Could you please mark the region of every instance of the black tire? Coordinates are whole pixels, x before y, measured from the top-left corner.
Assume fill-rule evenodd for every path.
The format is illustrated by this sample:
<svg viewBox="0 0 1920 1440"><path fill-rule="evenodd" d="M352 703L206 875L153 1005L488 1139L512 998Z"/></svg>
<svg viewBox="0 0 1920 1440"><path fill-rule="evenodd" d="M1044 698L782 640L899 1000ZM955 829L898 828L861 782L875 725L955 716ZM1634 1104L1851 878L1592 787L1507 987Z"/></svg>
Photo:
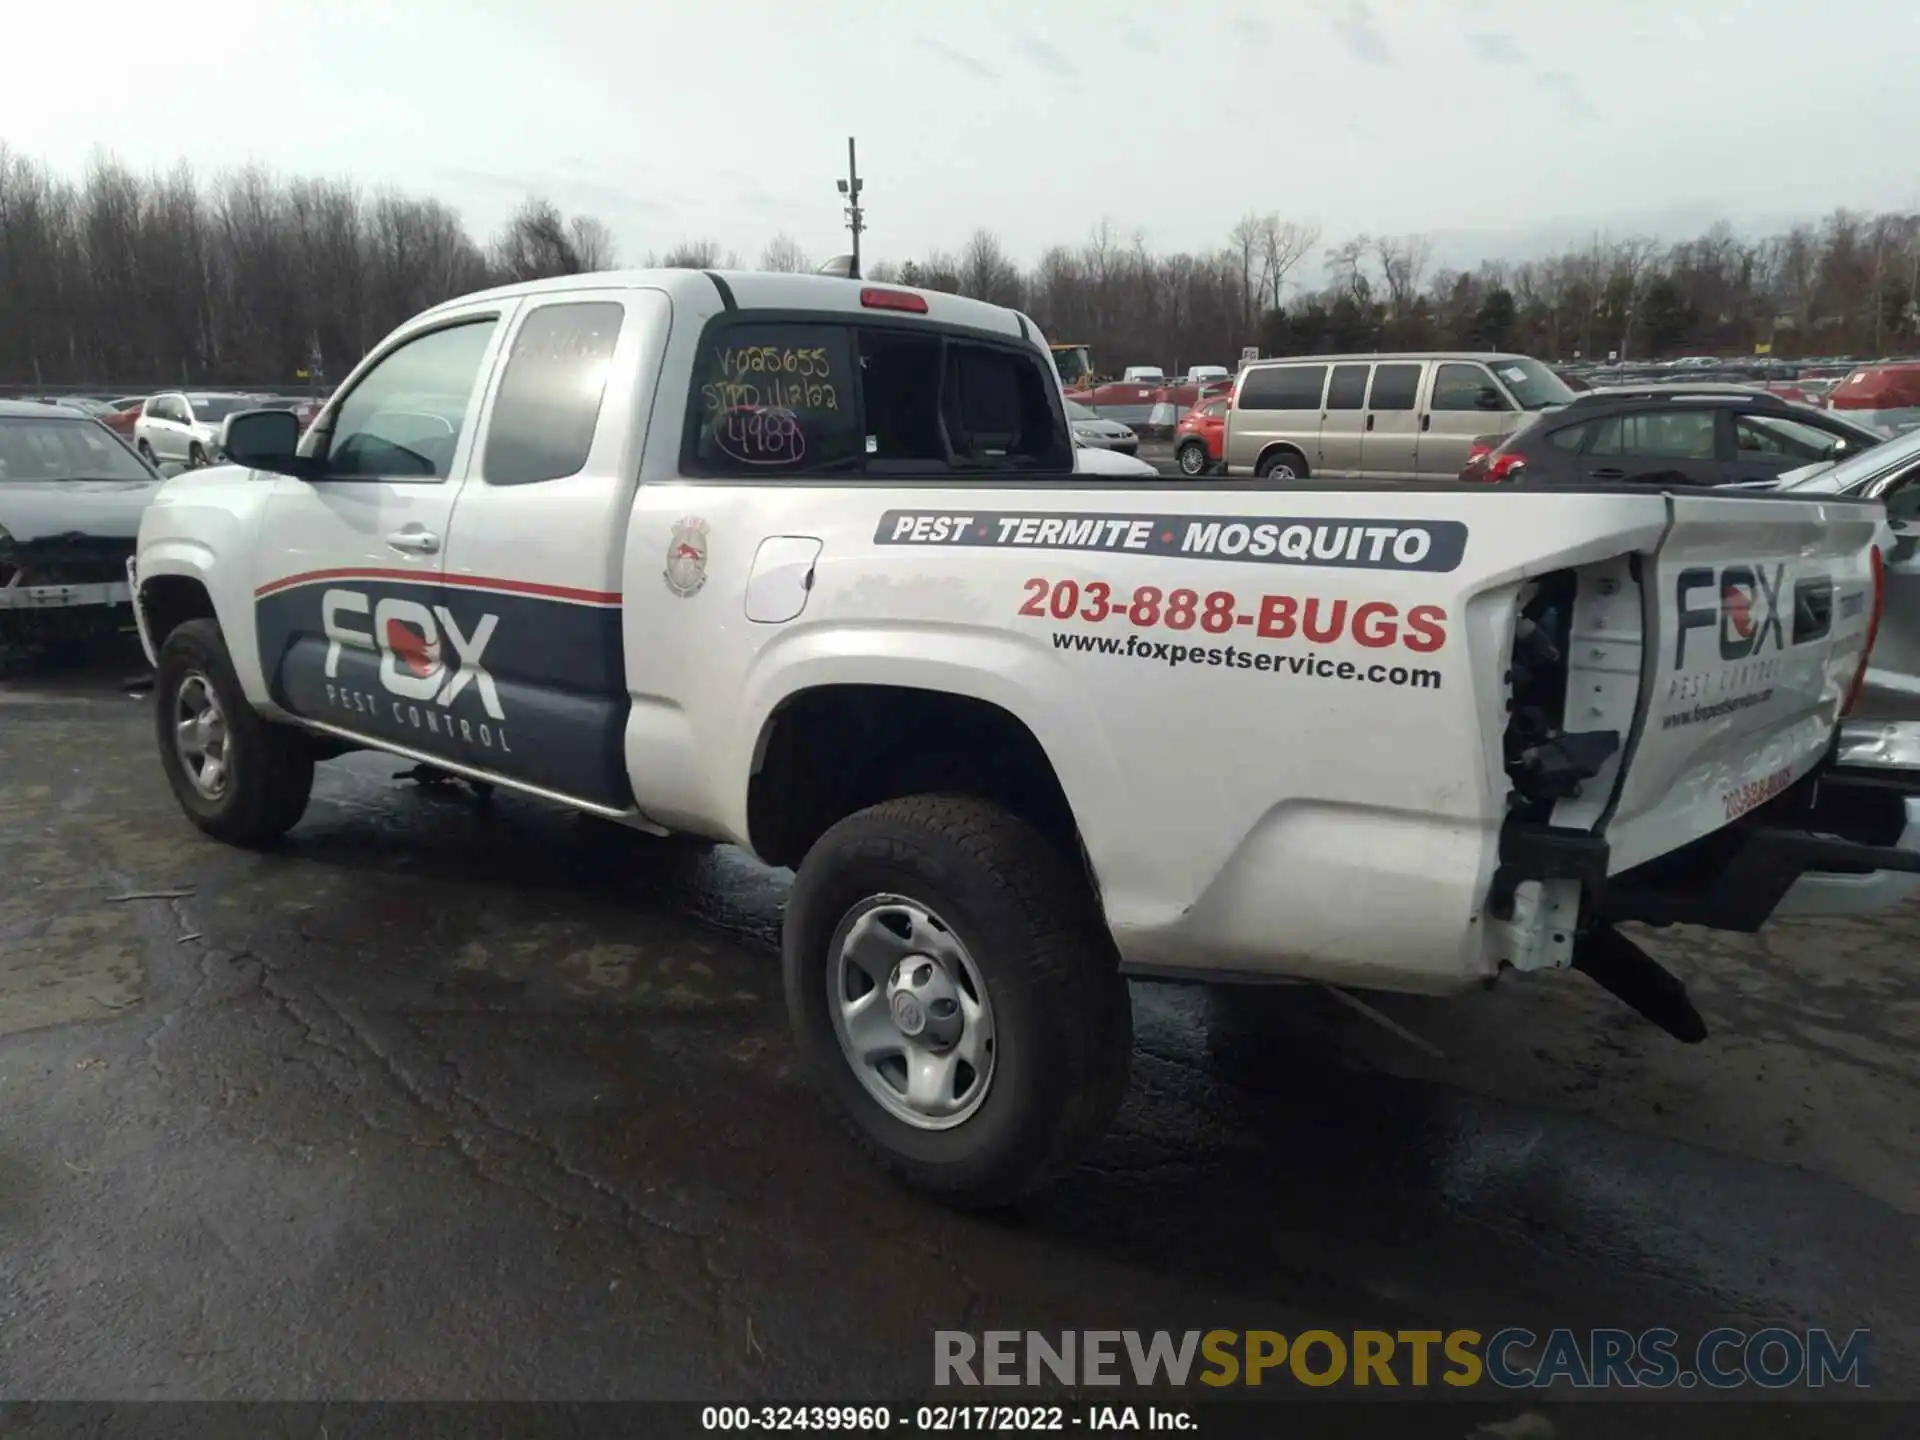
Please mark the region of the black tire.
<svg viewBox="0 0 1920 1440"><path fill-rule="evenodd" d="M788 902L782 962L790 1019L803 1056L859 1146L907 1184L954 1206L983 1209L1010 1204L1071 1168L1105 1131L1125 1094L1132 1047L1131 1003L1105 923L1083 874L1031 826L988 802L961 796L919 795L885 802L840 821L815 843L800 867ZM980 970L994 1011L995 1069L979 1111L950 1130L921 1130L892 1115L868 1091L843 1056L827 1006L833 935L854 906L879 893L922 903L950 924Z"/></svg>
<svg viewBox="0 0 1920 1440"><path fill-rule="evenodd" d="M154 452L150 444L146 439L142 438L137 443L136 447L140 455L151 466L157 466L157 460Z"/></svg>
<svg viewBox="0 0 1920 1440"><path fill-rule="evenodd" d="M312 789L314 759L304 734L264 720L253 710L238 682L221 629L213 619L195 619L169 632L160 648L154 688L155 725L162 766L182 809L199 829L227 843L251 847L271 845L302 819ZM176 711L182 685L195 676L205 679L225 719L229 777L218 797L203 795L187 772L175 742Z"/></svg>
<svg viewBox="0 0 1920 1440"><path fill-rule="evenodd" d="M1183 475L1196 479L1206 474L1210 465L1205 441L1194 440L1182 443L1176 452L1177 467Z"/></svg>
<svg viewBox="0 0 1920 1440"><path fill-rule="evenodd" d="M1264 480L1287 481L1308 479L1309 471L1305 459L1297 451L1281 450L1269 454L1261 459L1257 471L1258 477Z"/></svg>
<svg viewBox="0 0 1920 1440"><path fill-rule="evenodd" d="M208 462L205 450L198 442L190 443L187 459L187 468L203 468Z"/></svg>

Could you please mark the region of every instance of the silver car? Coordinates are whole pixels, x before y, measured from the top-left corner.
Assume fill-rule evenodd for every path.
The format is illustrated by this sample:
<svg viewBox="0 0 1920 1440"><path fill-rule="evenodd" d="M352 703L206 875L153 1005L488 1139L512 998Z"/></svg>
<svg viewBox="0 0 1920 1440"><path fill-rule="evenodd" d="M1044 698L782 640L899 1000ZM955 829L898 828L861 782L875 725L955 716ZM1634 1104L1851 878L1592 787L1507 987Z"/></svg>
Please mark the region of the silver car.
<svg viewBox="0 0 1920 1440"><path fill-rule="evenodd" d="M202 392L164 392L148 398L134 426L134 445L150 464L173 460L190 467L199 467L216 459L222 422L233 413L261 407L257 398L246 394Z"/></svg>
<svg viewBox="0 0 1920 1440"><path fill-rule="evenodd" d="M1136 454L1139 446L1138 434L1126 425L1103 417L1087 406L1071 400L1065 400L1066 413L1077 443L1087 448L1116 451L1128 455Z"/></svg>
<svg viewBox="0 0 1920 1440"><path fill-rule="evenodd" d="M1920 722L1920 432L1914 430L1841 462L1804 467L1781 476L1781 488L1880 499L1886 507L1892 543L1884 550L1884 594L1882 616L1855 716L1863 720Z"/></svg>

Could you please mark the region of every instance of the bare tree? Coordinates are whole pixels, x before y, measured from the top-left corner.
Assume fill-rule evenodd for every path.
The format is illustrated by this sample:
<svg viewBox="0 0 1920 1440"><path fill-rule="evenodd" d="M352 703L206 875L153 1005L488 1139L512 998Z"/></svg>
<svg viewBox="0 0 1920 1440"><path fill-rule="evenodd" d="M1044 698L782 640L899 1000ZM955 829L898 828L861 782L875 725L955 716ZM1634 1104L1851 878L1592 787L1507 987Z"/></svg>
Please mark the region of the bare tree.
<svg viewBox="0 0 1920 1440"><path fill-rule="evenodd" d="M1666 247L1657 239L1647 236L1633 236L1619 243L1614 252L1614 275L1623 282L1626 305L1622 326L1619 353L1623 360L1629 355L1634 323L1641 308L1661 257L1666 253Z"/></svg>
<svg viewBox="0 0 1920 1440"><path fill-rule="evenodd" d="M1374 253L1387 292L1391 313L1397 318L1403 318L1409 313L1415 296L1419 293L1423 277L1431 256L1431 243L1425 236L1409 235L1400 237L1379 236L1374 242Z"/></svg>
<svg viewBox="0 0 1920 1440"><path fill-rule="evenodd" d="M972 232L963 250L958 267L958 278L960 293L992 303L1018 307L1022 301L1021 278L1018 269L1006 255L997 237L984 227Z"/></svg>
<svg viewBox="0 0 1920 1440"><path fill-rule="evenodd" d="M658 263L662 268L712 269L720 265L722 252L719 242L709 239L701 239L681 242L668 250Z"/></svg>
<svg viewBox="0 0 1920 1440"><path fill-rule="evenodd" d="M597 217L583 214L574 216L570 222L570 237L579 267L578 273L600 272L617 268L617 251L610 229Z"/></svg>
<svg viewBox="0 0 1920 1440"><path fill-rule="evenodd" d="M1263 218L1252 211L1247 211L1229 233L1229 247L1238 264L1243 318L1250 328L1255 317L1255 309L1265 285L1265 274L1256 281L1256 266L1261 259Z"/></svg>
<svg viewBox="0 0 1920 1440"><path fill-rule="evenodd" d="M589 272L609 268L614 261L611 234L599 220L584 215L568 221L554 204L542 198L529 198L515 213L493 245L493 264L506 278L520 280Z"/></svg>
<svg viewBox="0 0 1920 1440"><path fill-rule="evenodd" d="M1372 242L1369 236L1362 233L1328 249L1324 256L1324 263L1334 282L1334 290L1361 304L1370 302L1372 287L1366 272L1368 253Z"/></svg>
<svg viewBox="0 0 1920 1440"><path fill-rule="evenodd" d="M1284 289L1289 276L1306 256L1319 244L1321 233L1317 225L1280 221L1277 215L1269 214L1259 222L1259 238L1263 284L1267 308L1277 311L1282 308Z"/></svg>
<svg viewBox="0 0 1920 1440"><path fill-rule="evenodd" d="M811 269L812 265L806 253L795 240L782 232L768 242L761 254L758 268L764 271L787 273L803 272Z"/></svg>

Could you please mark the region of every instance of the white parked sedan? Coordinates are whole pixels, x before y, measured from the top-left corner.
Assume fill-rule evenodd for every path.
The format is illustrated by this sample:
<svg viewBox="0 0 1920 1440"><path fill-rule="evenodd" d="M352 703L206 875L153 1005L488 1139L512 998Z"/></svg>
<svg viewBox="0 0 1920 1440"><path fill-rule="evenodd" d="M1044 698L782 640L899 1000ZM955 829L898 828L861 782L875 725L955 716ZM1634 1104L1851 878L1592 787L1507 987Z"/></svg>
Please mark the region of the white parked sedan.
<svg viewBox="0 0 1920 1440"><path fill-rule="evenodd" d="M1136 432L1122 423L1103 417L1089 407L1071 400L1065 400L1065 407L1076 441L1088 448L1116 451L1128 455L1136 454L1140 441Z"/></svg>

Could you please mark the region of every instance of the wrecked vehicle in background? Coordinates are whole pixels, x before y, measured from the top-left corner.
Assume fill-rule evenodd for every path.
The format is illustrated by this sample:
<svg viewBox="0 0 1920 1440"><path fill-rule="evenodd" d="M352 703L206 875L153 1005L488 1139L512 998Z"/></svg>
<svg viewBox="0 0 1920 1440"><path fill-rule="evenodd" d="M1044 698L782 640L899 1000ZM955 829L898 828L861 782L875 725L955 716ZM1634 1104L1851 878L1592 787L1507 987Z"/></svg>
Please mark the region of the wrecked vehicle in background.
<svg viewBox="0 0 1920 1440"><path fill-rule="evenodd" d="M140 516L165 477L88 414L62 407L0 400L0 675L65 648L90 646L130 628L132 617L126 564L133 554Z"/></svg>

